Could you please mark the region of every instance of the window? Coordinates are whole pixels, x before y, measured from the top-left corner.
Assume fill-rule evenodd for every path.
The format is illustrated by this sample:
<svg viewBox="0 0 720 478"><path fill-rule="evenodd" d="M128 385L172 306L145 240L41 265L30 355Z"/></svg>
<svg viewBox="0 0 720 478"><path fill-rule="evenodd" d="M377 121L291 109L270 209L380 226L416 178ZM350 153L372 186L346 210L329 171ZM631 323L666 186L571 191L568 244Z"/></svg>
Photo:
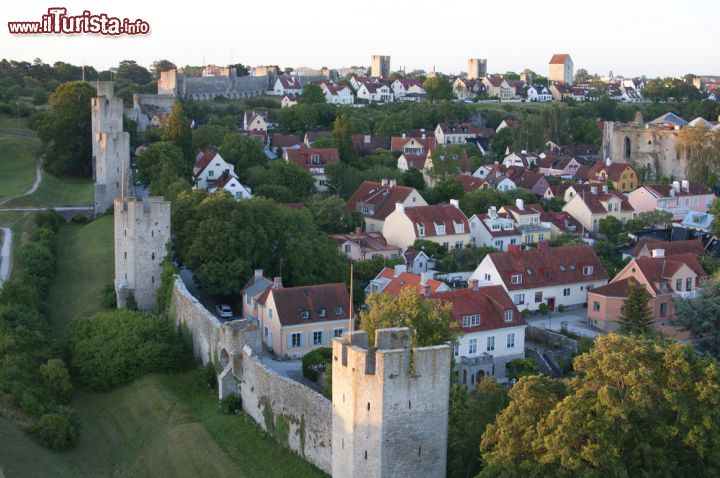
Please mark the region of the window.
<svg viewBox="0 0 720 478"><path fill-rule="evenodd" d="M682 279L678 279L676 280L675 291L677 292L682 291Z"/></svg>
<svg viewBox="0 0 720 478"><path fill-rule="evenodd" d="M454 227L455 231L456 234L460 234L464 233L464 224L462 223L454 223Z"/></svg>
<svg viewBox="0 0 720 478"><path fill-rule="evenodd" d="M507 336L507 348L514 348L515 346L515 334L513 333L509 333Z"/></svg>
<svg viewBox="0 0 720 478"><path fill-rule="evenodd" d="M318 308L317 313L318 317L322 318L326 317L326 309L324 308Z"/></svg>
<svg viewBox="0 0 720 478"><path fill-rule="evenodd" d="M425 235L425 227L421 225L419 226L418 227L418 236L420 237L424 237Z"/></svg>
<svg viewBox="0 0 720 478"><path fill-rule="evenodd" d="M514 284L518 284L522 283L522 275L520 274L513 274L511 277L511 283Z"/></svg>
<svg viewBox="0 0 720 478"><path fill-rule="evenodd" d="M313 345L322 345L323 343L323 331L313 331Z"/></svg>
<svg viewBox="0 0 720 478"><path fill-rule="evenodd" d="M487 273L485 273L484 276L484 280L487 281L491 281L491 275Z"/></svg>
<svg viewBox="0 0 720 478"><path fill-rule="evenodd" d="M538 241L544 241L544 234L539 234L538 237Z"/></svg>
<svg viewBox="0 0 720 478"><path fill-rule="evenodd" d="M596 301L594 301L593 304L593 311L600 311L600 302Z"/></svg>
<svg viewBox="0 0 720 478"><path fill-rule="evenodd" d="M499 231L500 229L500 224L498 223L493 223L491 228L492 228L493 231Z"/></svg>
<svg viewBox="0 0 720 478"><path fill-rule="evenodd" d="M687 278L686 279L686 291L692 291L693 279L689 277Z"/></svg>
<svg viewBox="0 0 720 478"><path fill-rule="evenodd" d="M501 240L496 240L494 243L494 247L497 249L502 250L503 248L503 241Z"/></svg>
<svg viewBox="0 0 720 478"><path fill-rule="evenodd" d="M267 326L265 326L264 329L264 335L267 337L269 334L269 330Z"/></svg>
<svg viewBox="0 0 720 478"><path fill-rule="evenodd" d="M312 154L311 157L311 163L316 164L320 163L319 162L319 155L317 154Z"/></svg>
<svg viewBox="0 0 720 478"><path fill-rule="evenodd" d="M668 307L667 303L661 303L660 306L660 316L663 317L667 316Z"/></svg>
<svg viewBox="0 0 720 478"><path fill-rule="evenodd" d="M333 331L333 337L341 337L343 333L344 329L342 328L335 328Z"/></svg>
<svg viewBox="0 0 720 478"><path fill-rule="evenodd" d="M271 320L273 317L273 311L270 307L270 309L268 309L268 316Z"/></svg>
<svg viewBox="0 0 720 478"><path fill-rule="evenodd" d="M454 345L453 348L453 352L455 356L458 356L459 354L459 347L458 345Z"/></svg>
<svg viewBox="0 0 720 478"><path fill-rule="evenodd" d="M568 296L570 295L570 288L564 288L563 291L563 296L567 297Z"/></svg>
<svg viewBox="0 0 720 478"><path fill-rule="evenodd" d="M504 318L505 322L511 322L513 318L513 312L511 309L507 309L504 313Z"/></svg>
<svg viewBox="0 0 720 478"><path fill-rule="evenodd" d="M475 355L477 352L477 339L470 339L468 345L468 354L471 355Z"/></svg>
<svg viewBox="0 0 720 478"><path fill-rule="evenodd" d="M208 176L211 177L215 176L214 175L214 171L213 170L209 170L208 172Z"/></svg>
<svg viewBox="0 0 720 478"><path fill-rule="evenodd" d="M494 351L495 349L495 337L493 336L491 336L487 338L487 348L486 346L487 351Z"/></svg>
<svg viewBox="0 0 720 478"><path fill-rule="evenodd" d="M583 269L583 275L592 275L593 273L593 266L584 266Z"/></svg>
<svg viewBox="0 0 720 478"><path fill-rule="evenodd" d="M543 300L543 292L541 291L535 293L535 303L541 303Z"/></svg>
<svg viewBox="0 0 720 478"><path fill-rule="evenodd" d="M515 238L511 238L510 240L510 244L515 245L517 243L517 239Z"/></svg>
<svg viewBox="0 0 720 478"><path fill-rule="evenodd" d="M246 301L247 305L252 305L252 298L250 294L246 294Z"/></svg>
<svg viewBox="0 0 720 478"><path fill-rule="evenodd" d="M565 272L566 270L566 269L564 265L560 265L560 267L559 268L561 272Z"/></svg>
<svg viewBox="0 0 720 478"><path fill-rule="evenodd" d="M513 300L516 305L519 305L524 304L524 294L516 294L513 296Z"/></svg>
<svg viewBox="0 0 720 478"><path fill-rule="evenodd" d="M437 235L445 235L446 233L445 225L435 224L436 232Z"/></svg>
<svg viewBox="0 0 720 478"><path fill-rule="evenodd" d="M335 315L340 316L343 314L342 307L334 307L334 311Z"/></svg>
<svg viewBox="0 0 720 478"><path fill-rule="evenodd" d="M463 316L463 327L469 327L476 326L480 324L480 315L478 314L471 314L473 315L469 315Z"/></svg>
<svg viewBox="0 0 720 478"><path fill-rule="evenodd" d="M301 347L302 339L302 334L300 333L292 333L290 339L290 344L291 348L297 348Z"/></svg>
<svg viewBox="0 0 720 478"><path fill-rule="evenodd" d="M449 248L449 242L443 242L442 246L443 246L444 249L448 250Z"/></svg>
<svg viewBox="0 0 720 478"><path fill-rule="evenodd" d="M344 252L346 253L350 253L351 247L351 245L349 244L345 244L344 248Z"/></svg>
<svg viewBox="0 0 720 478"><path fill-rule="evenodd" d="M464 244L463 245L463 241L456 241L455 244L455 249L462 249Z"/></svg>
<svg viewBox="0 0 720 478"><path fill-rule="evenodd" d="M310 315L308 310L300 310L300 318L306 320L310 318Z"/></svg>

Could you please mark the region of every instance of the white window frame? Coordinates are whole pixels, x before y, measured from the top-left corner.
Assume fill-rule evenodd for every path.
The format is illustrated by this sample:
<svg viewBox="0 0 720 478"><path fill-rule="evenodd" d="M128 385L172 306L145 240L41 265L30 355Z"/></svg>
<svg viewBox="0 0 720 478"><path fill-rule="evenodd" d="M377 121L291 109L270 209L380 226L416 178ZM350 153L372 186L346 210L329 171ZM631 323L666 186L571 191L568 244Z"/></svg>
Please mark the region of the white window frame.
<svg viewBox="0 0 720 478"><path fill-rule="evenodd" d="M487 352L491 352L495 350L495 336L489 336L488 338L487 336L486 346L486 350Z"/></svg>
<svg viewBox="0 0 720 478"><path fill-rule="evenodd" d="M293 348L300 348L302 343L302 333L298 332L296 332L291 334L291 338L290 347ZM295 344L295 340L297 337L297 345Z"/></svg>
<svg viewBox="0 0 720 478"><path fill-rule="evenodd" d="M473 355L477 354L477 339L469 339L468 344L468 355L472 356Z"/></svg>
<svg viewBox="0 0 720 478"><path fill-rule="evenodd" d="M507 336L507 348L510 349L515 348L515 334L513 333L509 333Z"/></svg>
<svg viewBox="0 0 720 478"><path fill-rule="evenodd" d="M521 284L522 282L522 274L513 274L511 277L511 284Z"/></svg>
<svg viewBox="0 0 720 478"><path fill-rule="evenodd" d="M324 331L320 330L316 330L312 332L312 344L313 346L322 345L323 343L323 335Z"/></svg>
<svg viewBox="0 0 720 478"><path fill-rule="evenodd" d="M512 322L513 318L513 311L510 309L508 309L504 311L504 318L505 322Z"/></svg>
<svg viewBox="0 0 720 478"><path fill-rule="evenodd" d="M583 266L583 275L588 276L593 274L593 266Z"/></svg>

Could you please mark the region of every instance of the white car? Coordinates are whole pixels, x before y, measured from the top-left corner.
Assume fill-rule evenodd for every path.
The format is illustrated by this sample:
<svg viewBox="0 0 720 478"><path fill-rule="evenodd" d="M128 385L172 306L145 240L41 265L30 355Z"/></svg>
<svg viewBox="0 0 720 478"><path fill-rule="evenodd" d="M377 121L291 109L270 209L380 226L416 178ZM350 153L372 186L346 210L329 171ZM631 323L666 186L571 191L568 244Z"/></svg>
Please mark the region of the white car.
<svg viewBox="0 0 720 478"><path fill-rule="evenodd" d="M220 304L216 305L215 310L218 316L223 319L232 319L233 317L233 312L230 306L226 304Z"/></svg>

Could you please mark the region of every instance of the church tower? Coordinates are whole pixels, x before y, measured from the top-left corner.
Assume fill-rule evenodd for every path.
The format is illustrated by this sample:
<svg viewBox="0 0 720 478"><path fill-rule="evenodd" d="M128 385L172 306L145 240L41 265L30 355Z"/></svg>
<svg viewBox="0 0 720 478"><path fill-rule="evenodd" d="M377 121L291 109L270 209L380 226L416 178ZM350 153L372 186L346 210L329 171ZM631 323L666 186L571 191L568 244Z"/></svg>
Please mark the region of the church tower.
<svg viewBox="0 0 720 478"><path fill-rule="evenodd" d="M410 349L410 330L406 328L376 330L375 348L369 347L367 332L359 331L333 340L332 379L333 395L332 476L359 478L415 478L444 476L446 469L449 398L451 367L451 348L447 345Z"/></svg>

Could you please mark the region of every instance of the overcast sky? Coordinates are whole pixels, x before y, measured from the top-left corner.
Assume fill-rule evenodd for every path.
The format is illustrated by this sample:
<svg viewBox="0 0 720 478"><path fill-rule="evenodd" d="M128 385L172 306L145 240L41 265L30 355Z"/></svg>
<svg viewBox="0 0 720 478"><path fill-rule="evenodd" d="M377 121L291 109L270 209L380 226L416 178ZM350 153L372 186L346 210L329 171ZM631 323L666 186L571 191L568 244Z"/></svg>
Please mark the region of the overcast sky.
<svg viewBox="0 0 720 478"><path fill-rule="evenodd" d="M714 0L684 2L665 0L637 0L633 2L612 2L551 0L543 2L518 0L512 2L404 0L366 0L358 3L321 0L228 1L206 0L193 2L191 9L183 2L125 0L118 2L91 0L67 0L63 2L5 1L1 10L0 57L30 61L38 57L48 63L60 60L76 64L90 64L101 70L115 65L123 59L133 59L147 67L153 60L166 58L179 65L244 63L249 65L276 64L282 66L336 67L369 64L371 53L390 54L392 71L404 67L455 73L466 70L467 57L487 58L489 72L522 71L525 67L547 75L547 63L553 53L570 53L576 69L585 67L590 73L659 76L680 76L687 73L720 74L717 32L720 25ZM70 14L80 14L83 9L119 17L141 18L151 24L150 35L135 37L70 36L56 35L18 36L8 34L7 21L39 20L49 6L65 6Z"/></svg>

